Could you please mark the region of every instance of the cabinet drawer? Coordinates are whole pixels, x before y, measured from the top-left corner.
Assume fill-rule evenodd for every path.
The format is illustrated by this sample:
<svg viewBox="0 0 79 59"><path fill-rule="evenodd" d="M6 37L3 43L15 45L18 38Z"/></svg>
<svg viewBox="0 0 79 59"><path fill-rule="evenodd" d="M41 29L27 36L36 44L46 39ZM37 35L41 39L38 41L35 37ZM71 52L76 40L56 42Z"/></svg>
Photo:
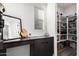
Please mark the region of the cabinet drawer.
<svg viewBox="0 0 79 59"><path fill-rule="evenodd" d="M33 42L35 43L31 45L31 55L34 56L32 55L37 56L51 56L53 53L53 38L42 38L44 39L40 38L42 39L38 39Z"/></svg>
<svg viewBox="0 0 79 59"><path fill-rule="evenodd" d="M49 39L45 38L46 39L40 39L35 41L35 43L40 44L38 43L46 44L50 43L54 40L53 39Z"/></svg>

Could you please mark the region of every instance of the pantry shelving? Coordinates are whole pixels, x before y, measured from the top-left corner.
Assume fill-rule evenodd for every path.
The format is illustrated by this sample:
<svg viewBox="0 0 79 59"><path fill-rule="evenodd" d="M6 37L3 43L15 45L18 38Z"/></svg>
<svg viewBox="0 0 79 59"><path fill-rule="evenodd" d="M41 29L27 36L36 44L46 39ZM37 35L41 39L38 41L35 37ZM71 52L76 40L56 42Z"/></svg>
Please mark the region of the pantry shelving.
<svg viewBox="0 0 79 59"><path fill-rule="evenodd" d="M77 32L76 25L77 22L76 21L77 17L76 14L73 16L66 16L66 17L62 15L64 14L60 13L57 15L57 42L60 42L68 40L73 41L75 41L76 43L77 37L76 38L77 33L76 30Z"/></svg>

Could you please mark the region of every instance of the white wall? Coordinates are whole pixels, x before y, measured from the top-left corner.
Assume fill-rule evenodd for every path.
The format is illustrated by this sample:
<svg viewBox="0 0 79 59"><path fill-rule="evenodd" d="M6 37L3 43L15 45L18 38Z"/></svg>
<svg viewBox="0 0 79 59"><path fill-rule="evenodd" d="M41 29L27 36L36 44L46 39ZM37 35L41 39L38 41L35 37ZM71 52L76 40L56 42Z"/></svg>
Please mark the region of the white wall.
<svg viewBox="0 0 79 59"><path fill-rule="evenodd" d="M47 7L47 30L50 36L54 36L54 55L57 55L57 45L56 34L56 30L55 32L56 28L56 18L55 20L56 16L56 11L55 7L56 9L56 4L54 3L49 3Z"/></svg>
<svg viewBox="0 0 79 59"><path fill-rule="evenodd" d="M72 5L68 8L64 10L64 16L68 16L71 15L71 16L75 14L77 10L76 6L75 8L76 4L75 4L73 5Z"/></svg>
<svg viewBox="0 0 79 59"><path fill-rule="evenodd" d="M55 4L53 3L49 3L47 7L47 30L50 36L54 36L55 34Z"/></svg>
<svg viewBox="0 0 79 59"><path fill-rule="evenodd" d="M5 14L6 14L18 17L22 19L22 26L28 30L32 35L33 36L37 36L40 35L38 36L44 35L44 31L42 30L35 30L34 27L34 9L35 5L31 4L20 3L16 4L18 3L4 3L5 9L6 9Z"/></svg>
<svg viewBox="0 0 79 59"><path fill-rule="evenodd" d="M64 13L63 10L64 12L63 8L62 8L58 6L57 7L57 12L64 14L62 13Z"/></svg>
<svg viewBox="0 0 79 59"><path fill-rule="evenodd" d="M66 6L60 7L62 6L57 6L57 11L64 14L63 15L63 16L67 16L71 15L71 16L75 14L76 12L76 6L75 8L76 4L75 3L71 5L66 7L67 8L63 8ZM62 5L63 5L63 4L62 3Z"/></svg>

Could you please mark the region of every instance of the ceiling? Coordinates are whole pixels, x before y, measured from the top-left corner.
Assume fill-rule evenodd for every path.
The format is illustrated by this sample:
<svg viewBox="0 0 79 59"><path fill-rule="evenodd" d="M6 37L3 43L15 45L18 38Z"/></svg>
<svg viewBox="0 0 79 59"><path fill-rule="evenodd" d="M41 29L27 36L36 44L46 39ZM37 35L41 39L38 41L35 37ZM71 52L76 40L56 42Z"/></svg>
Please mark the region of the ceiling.
<svg viewBox="0 0 79 59"><path fill-rule="evenodd" d="M76 5L76 3L57 3L57 6L63 9L65 9L71 6Z"/></svg>
<svg viewBox="0 0 79 59"><path fill-rule="evenodd" d="M31 3L31 5L32 5L39 8L43 8L48 5L46 4L48 3Z"/></svg>

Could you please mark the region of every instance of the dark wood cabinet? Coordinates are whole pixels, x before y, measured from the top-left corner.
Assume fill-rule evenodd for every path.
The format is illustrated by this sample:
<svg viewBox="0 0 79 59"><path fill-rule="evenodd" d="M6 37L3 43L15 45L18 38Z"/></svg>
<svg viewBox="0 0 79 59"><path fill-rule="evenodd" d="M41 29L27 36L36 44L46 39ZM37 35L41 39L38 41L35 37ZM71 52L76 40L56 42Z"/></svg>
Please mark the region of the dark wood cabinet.
<svg viewBox="0 0 79 59"><path fill-rule="evenodd" d="M0 50L3 49L3 42L4 41L0 40Z"/></svg>
<svg viewBox="0 0 79 59"><path fill-rule="evenodd" d="M54 46L53 39L54 38L49 37L51 38L41 38L34 41L33 42L30 46L30 55L33 56L49 56L53 55L54 51L53 47L54 48L53 44Z"/></svg>
<svg viewBox="0 0 79 59"><path fill-rule="evenodd" d="M0 41L0 56L6 56L6 49L4 49L3 45L3 41L1 39Z"/></svg>
<svg viewBox="0 0 79 59"><path fill-rule="evenodd" d="M6 56L6 49L2 49L1 51L0 49L0 56Z"/></svg>
<svg viewBox="0 0 79 59"><path fill-rule="evenodd" d="M7 53L6 49L9 48L20 46L30 44L30 56L52 56L54 52L54 38L52 37L32 37L34 38L30 37L32 38L26 38L19 41L14 41L10 42L4 41L0 43L1 46L0 47L1 47L0 52L0 56L6 56L7 54ZM28 39L28 40L27 41L27 39Z"/></svg>

